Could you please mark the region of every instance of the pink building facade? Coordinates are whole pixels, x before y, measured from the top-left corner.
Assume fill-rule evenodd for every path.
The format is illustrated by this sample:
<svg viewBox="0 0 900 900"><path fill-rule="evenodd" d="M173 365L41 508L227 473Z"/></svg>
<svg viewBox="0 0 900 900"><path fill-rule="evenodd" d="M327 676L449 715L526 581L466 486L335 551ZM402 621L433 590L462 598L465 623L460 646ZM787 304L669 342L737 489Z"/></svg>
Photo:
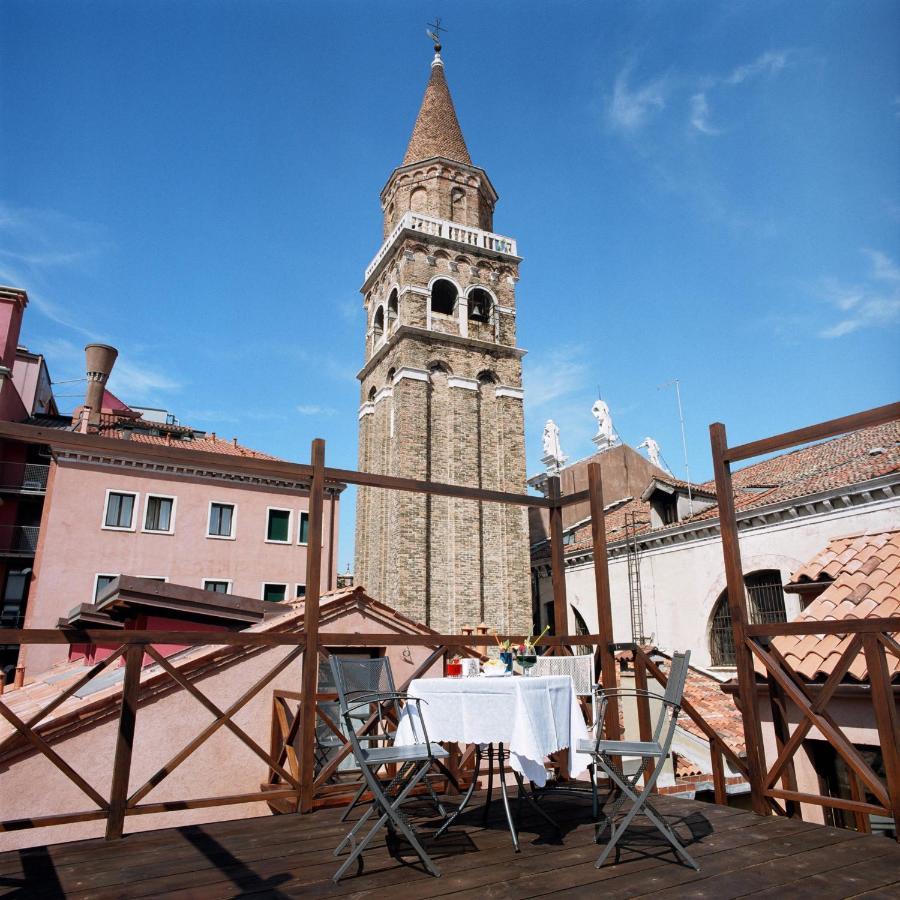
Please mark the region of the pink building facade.
<svg viewBox="0 0 900 900"><path fill-rule="evenodd" d="M45 504L25 628L52 628L78 604L91 603L116 575L126 574L276 602L289 601L305 595L308 509L308 485L282 483L276 488L259 479L211 473L205 465L197 470L183 468L177 473L157 471L159 464L119 460L105 455L60 453L53 465ZM329 591L336 583L339 488L327 496L323 525L322 586ZM66 647L24 647L20 659L28 672L39 672L67 658Z"/></svg>

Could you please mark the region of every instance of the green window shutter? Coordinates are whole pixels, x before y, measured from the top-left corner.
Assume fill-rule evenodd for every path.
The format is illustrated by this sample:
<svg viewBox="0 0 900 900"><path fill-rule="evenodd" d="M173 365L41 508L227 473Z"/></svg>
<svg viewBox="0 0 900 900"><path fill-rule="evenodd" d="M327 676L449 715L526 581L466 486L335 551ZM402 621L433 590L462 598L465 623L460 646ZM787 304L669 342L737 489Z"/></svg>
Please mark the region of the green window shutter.
<svg viewBox="0 0 900 900"><path fill-rule="evenodd" d="M273 541L287 541L289 537L290 511L286 510L269 510L268 516L267 539Z"/></svg>
<svg viewBox="0 0 900 900"><path fill-rule="evenodd" d="M263 599L269 602L283 602L285 599L285 585L281 584L264 584Z"/></svg>

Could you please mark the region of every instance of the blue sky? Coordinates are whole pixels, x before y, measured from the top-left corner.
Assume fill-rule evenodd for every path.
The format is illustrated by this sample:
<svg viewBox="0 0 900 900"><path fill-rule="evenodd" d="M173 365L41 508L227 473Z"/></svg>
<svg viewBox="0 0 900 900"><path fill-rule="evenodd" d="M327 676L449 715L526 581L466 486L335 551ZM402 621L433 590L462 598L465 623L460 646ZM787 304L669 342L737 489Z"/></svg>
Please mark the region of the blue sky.
<svg viewBox="0 0 900 900"><path fill-rule="evenodd" d="M443 15L447 74L472 158L488 171L501 196L494 229L517 238L524 259L518 288L519 340L524 349L529 472L538 471L542 425L552 415L571 459L589 454L594 423L589 410L599 388L611 407L616 428L629 444L653 435L674 471L684 472L674 393L658 385L681 379L692 477L711 477L707 424L722 419L736 443L897 399L900 371L900 7L896 2L456 2L439 9L421 2L288 3L257 0L1 1L0 16L0 281L27 289L32 300L22 339L46 354L56 381L80 377L85 340L110 341L122 351L111 386L129 403L164 406L185 421L290 459L306 460L312 437L325 437L330 463L355 466L359 368L363 353L362 272L380 244L379 190L403 154L430 70L425 23ZM352 556L352 517L347 509L342 533L341 568ZM56 387L60 396L81 391L78 383Z"/></svg>

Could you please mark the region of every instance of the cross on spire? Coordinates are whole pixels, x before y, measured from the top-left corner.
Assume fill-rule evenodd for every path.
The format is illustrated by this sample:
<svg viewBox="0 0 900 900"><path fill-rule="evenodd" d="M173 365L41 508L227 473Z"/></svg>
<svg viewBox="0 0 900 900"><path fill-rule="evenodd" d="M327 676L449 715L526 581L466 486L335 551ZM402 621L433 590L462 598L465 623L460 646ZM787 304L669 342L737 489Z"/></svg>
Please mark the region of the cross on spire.
<svg viewBox="0 0 900 900"><path fill-rule="evenodd" d="M442 31L447 32L448 30L441 25L441 17L436 17L435 23L427 23L430 30L426 32L430 38L434 41L435 51L439 53L441 50L441 39L440 34Z"/></svg>

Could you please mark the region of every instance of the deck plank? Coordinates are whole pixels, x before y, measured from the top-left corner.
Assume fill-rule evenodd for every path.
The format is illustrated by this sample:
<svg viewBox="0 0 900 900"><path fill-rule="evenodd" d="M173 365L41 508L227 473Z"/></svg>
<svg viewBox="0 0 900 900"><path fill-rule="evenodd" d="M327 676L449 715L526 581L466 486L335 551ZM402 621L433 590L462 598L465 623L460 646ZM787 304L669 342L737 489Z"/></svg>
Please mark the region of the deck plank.
<svg viewBox="0 0 900 900"><path fill-rule="evenodd" d="M671 849L646 820L638 819L623 841L619 862L594 869L601 848L595 844L586 804L560 798L552 801L552 812L566 832L561 841L528 814L522 819L522 852L515 855L499 809L485 828L477 811L462 817L447 836L428 846L443 874L439 880L428 875L412 855L402 864L390 856L380 836L366 853L364 874L348 876L336 887L330 880L339 863L331 852L349 826L339 821L339 810L323 810L309 816L274 816L139 833L114 842L92 840L0 854L0 896L64 897L79 900L150 897L199 900L237 896L374 898L389 891L392 899L440 897L516 900L539 896L578 897L600 893L609 898L674 893L686 897L782 896L787 892L796 897L898 896L900 846L884 838L674 798L659 798L662 813L681 822L676 829L701 867L699 874L677 862Z"/></svg>

